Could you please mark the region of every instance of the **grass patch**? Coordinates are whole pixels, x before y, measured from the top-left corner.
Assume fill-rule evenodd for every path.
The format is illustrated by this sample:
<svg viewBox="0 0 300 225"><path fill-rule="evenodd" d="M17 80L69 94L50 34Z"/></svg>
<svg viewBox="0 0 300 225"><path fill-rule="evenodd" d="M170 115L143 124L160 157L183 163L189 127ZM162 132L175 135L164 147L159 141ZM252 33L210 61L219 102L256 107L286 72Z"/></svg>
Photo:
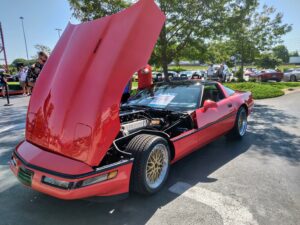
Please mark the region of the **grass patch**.
<svg viewBox="0 0 300 225"><path fill-rule="evenodd" d="M181 70L207 70L208 68L208 66L179 66L181 67L173 66L169 66L169 70L176 70L174 71ZM284 72L285 71L292 68L296 68L300 66L299 65L291 64L283 64L278 67L280 70ZM256 66L252 65L247 65L243 68L257 68ZM163 69L159 68L156 68L156 69L161 71ZM237 69L241 68L240 67L238 64ZM233 67L229 68L231 69L235 68Z"/></svg>
<svg viewBox="0 0 300 225"><path fill-rule="evenodd" d="M8 85L20 85L20 83L18 82L8 82Z"/></svg>
<svg viewBox="0 0 300 225"><path fill-rule="evenodd" d="M138 82L132 82L132 89L137 89L138 87Z"/></svg>
<svg viewBox="0 0 300 225"><path fill-rule="evenodd" d="M194 70L207 70L208 68L208 66L179 66L181 67L173 66L169 66L169 70L173 71L172 70L178 71L177 70L185 71Z"/></svg>
<svg viewBox="0 0 300 225"><path fill-rule="evenodd" d="M261 99L278 97L284 95L284 93L283 89L298 87L300 86L300 83L294 82L289 82L269 83L265 83L246 82L242 83L227 83L224 85L234 90L247 91L251 91L253 95L254 99Z"/></svg>
<svg viewBox="0 0 300 225"><path fill-rule="evenodd" d="M22 87L21 87L19 82L8 82L8 84L9 90L16 91L22 90Z"/></svg>

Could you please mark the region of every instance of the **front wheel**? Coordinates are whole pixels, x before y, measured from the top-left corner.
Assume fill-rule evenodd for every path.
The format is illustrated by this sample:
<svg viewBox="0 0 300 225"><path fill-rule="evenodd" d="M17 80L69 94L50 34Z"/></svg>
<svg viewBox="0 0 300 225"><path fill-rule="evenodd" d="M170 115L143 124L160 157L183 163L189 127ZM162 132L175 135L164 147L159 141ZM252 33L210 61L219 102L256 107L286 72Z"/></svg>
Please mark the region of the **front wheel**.
<svg viewBox="0 0 300 225"><path fill-rule="evenodd" d="M160 190L164 184L167 179L169 171L170 165L170 153L168 144L166 140L160 137L152 135L142 134L134 137L129 143L127 147L127 151L132 153L134 157L134 162L131 179L131 189L136 192L142 194L148 195L153 194Z"/></svg>
<svg viewBox="0 0 300 225"><path fill-rule="evenodd" d="M241 107L238 111L236 118L235 124L233 128L227 135L228 138L233 139L241 139L246 133L248 124L247 117L247 112L245 107Z"/></svg>

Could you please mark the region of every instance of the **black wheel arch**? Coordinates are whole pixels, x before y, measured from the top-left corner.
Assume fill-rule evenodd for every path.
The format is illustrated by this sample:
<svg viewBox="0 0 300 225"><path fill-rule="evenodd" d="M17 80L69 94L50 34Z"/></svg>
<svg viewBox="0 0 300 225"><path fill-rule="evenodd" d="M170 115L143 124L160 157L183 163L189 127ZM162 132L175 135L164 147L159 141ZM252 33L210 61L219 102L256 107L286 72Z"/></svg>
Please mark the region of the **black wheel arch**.
<svg viewBox="0 0 300 225"><path fill-rule="evenodd" d="M170 136L166 133L161 131L153 130L140 130L140 131L133 133L125 137L120 138L115 140L113 143L115 148L118 150L123 152L119 146L121 146L121 143L124 143L124 140L127 144L128 143L136 136L142 134L149 134L157 136L164 138L167 142L169 146L170 152L170 160L173 160L175 156L175 147L173 143L170 139Z"/></svg>
<svg viewBox="0 0 300 225"><path fill-rule="evenodd" d="M247 113L247 117L249 114L249 109L246 103L243 103L238 110L243 107L243 109L244 107Z"/></svg>

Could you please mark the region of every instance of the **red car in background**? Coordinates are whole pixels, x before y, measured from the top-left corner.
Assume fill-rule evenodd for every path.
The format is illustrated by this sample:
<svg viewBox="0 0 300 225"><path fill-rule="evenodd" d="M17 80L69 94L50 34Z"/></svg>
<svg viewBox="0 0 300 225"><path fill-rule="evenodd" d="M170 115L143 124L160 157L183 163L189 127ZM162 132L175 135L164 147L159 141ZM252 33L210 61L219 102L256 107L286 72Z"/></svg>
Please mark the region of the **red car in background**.
<svg viewBox="0 0 300 225"><path fill-rule="evenodd" d="M268 70L264 70L254 73L252 73L248 74L249 78L250 79L254 79L261 82L274 81L279 82L283 80L284 74L281 72L275 70L269 69Z"/></svg>
<svg viewBox="0 0 300 225"><path fill-rule="evenodd" d="M108 197L122 197L131 191L143 194L153 194L163 186L168 176L170 165L194 151L223 135L237 139L241 138L245 135L247 127L247 118L252 111L254 105L251 93L234 91L216 82L184 81L159 83L140 91L125 104L120 105L121 98L126 85L134 72L146 66L165 19L165 17L153 1L141 0L130 8L118 14L98 20L87 22L77 26L69 25L51 55L41 73L34 89L28 109L25 140L20 143L14 151L10 163L10 168L22 183L36 190L61 199L81 199L95 196ZM81 54L80 63L74 63L74 55Z"/></svg>

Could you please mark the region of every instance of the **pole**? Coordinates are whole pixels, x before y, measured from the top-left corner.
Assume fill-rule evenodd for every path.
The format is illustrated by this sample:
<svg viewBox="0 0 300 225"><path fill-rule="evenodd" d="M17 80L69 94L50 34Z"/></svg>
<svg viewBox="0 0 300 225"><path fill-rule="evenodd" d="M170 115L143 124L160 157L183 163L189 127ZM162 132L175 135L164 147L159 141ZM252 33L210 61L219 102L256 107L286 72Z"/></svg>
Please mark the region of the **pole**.
<svg viewBox="0 0 300 225"><path fill-rule="evenodd" d="M5 90L6 94L7 104L3 105L6 106L10 106L14 105L10 103L9 94L8 89L8 85L6 82L5 86Z"/></svg>
<svg viewBox="0 0 300 225"><path fill-rule="evenodd" d="M26 51L27 60L29 60L28 53L27 43L26 38L24 26L24 21L23 23L24 17L20 16L22 17L20 17L22 26L24 39Z"/></svg>
<svg viewBox="0 0 300 225"><path fill-rule="evenodd" d="M235 73L237 73L237 61L236 57L234 62L235 66Z"/></svg>
<svg viewBox="0 0 300 225"><path fill-rule="evenodd" d="M0 21L0 33L2 45L2 48L0 50L0 54L2 50L3 52L5 64L5 69L7 74L8 72L8 65L6 53L4 41L4 36L2 28L2 25Z"/></svg>

